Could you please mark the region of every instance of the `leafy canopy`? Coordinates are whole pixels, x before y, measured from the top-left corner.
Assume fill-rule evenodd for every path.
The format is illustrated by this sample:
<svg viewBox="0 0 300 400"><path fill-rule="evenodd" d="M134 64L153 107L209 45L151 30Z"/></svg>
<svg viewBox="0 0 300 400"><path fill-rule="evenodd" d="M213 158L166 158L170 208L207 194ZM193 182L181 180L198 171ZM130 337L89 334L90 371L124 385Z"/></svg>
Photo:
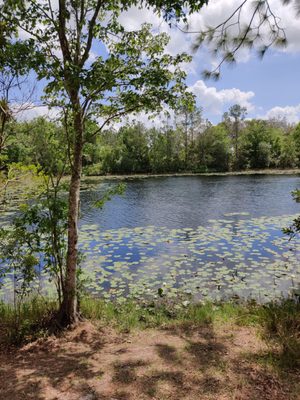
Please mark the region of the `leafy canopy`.
<svg viewBox="0 0 300 400"><path fill-rule="evenodd" d="M184 95L188 102L193 100L192 95L185 93L185 74L180 68L181 63L190 61L188 54L181 54L174 57L164 52L169 39L166 34L152 34L151 25L145 24L137 31L126 31L119 21L118 16L132 6L142 6L153 9L167 21L185 19L188 13L197 11L208 1L204 0L186 2L180 1L110 1L90 0L86 1L62 0L58 2L45 0L14 1L8 0L3 4L1 11L2 41L7 48L13 43L28 46L31 57L30 67L34 69L39 79L45 79L45 101L51 106L61 106L66 109L70 106L71 100L78 93L84 118L103 118L103 125L126 113L144 110L148 112L160 111L165 104L175 107L178 97ZM26 41L16 39L20 32L27 35ZM9 26L15 28L6 33L4 28ZM21 57L25 53L20 51Z"/></svg>

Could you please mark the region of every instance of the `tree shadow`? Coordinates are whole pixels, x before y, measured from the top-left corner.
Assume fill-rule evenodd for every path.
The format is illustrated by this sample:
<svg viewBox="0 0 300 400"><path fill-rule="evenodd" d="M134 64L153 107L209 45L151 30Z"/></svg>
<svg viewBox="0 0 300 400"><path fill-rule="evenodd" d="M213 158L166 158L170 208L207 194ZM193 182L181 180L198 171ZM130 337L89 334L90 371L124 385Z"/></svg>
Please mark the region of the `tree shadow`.
<svg viewBox="0 0 300 400"><path fill-rule="evenodd" d="M236 363L232 366L232 370L236 377L237 382L241 382L238 386L240 399L244 399L277 400L289 400L296 399L287 388L288 386L283 384L282 380L276 374L272 373L267 369L256 365L249 365L249 363L245 364L245 359L236 360Z"/></svg>
<svg viewBox="0 0 300 400"><path fill-rule="evenodd" d="M223 368L225 363L224 358L228 350L227 346L217 339L212 325L210 325L196 329L195 325L186 324L182 325L173 326L169 332L173 335L178 336L185 341L185 346L183 351L177 352L176 347L168 344L161 343L156 345L156 351L160 358L165 362L174 366L180 366L180 370L170 371L156 371L141 380L141 385L142 391L148 395L154 397L159 395L160 385L170 384L174 390L170 395L172 399L180 399L190 393L190 396L195 396L201 398L201 395L217 396L224 388L225 383L217 377L216 370ZM201 374L197 376L197 371L201 371ZM190 372L194 370L196 374Z"/></svg>
<svg viewBox="0 0 300 400"><path fill-rule="evenodd" d="M148 396L153 397L157 395L158 386L160 382L165 382L169 383L179 396L178 398L182 398L182 392L185 388L185 381L184 374L180 371L154 371L148 376L143 376L140 382L141 391Z"/></svg>
<svg viewBox="0 0 300 400"><path fill-rule="evenodd" d="M136 370L137 368L142 367L147 365L146 361L141 360L137 360L135 361L119 362L114 364L114 374L112 380L119 383L125 384L129 384L133 382L137 379Z"/></svg>
<svg viewBox="0 0 300 400"><path fill-rule="evenodd" d="M223 344L214 340L209 340L204 342L202 341L191 341L189 340L185 350L191 355L194 362L195 366L202 370L211 367L217 367L221 362L223 357L227 351L227 347Z"/></svg>
<svg viewBox="0 0 300 400"><path fill-rule="evenodd" d="M224 385L218 378L208 375L203 375L205 376L197 381L197 385L201 388L201 392L204 394L216 395L222 390L220 389L224 389Z"/></svg>
<svg viewBox="0 0 300 400"><path fill-rule="evenodd" d="M35 346L29 351L24 351L14 359L14 353L11 354L11 359L7 362L7 356L5 357L6 365L0 369L0 398L18 400L30 399L41 400L45 398L43 394L43 381L46 379L51 385L53 389L58 389L61 384L75 376L77 382L83 381L98 376L102 372L92 369L87 360L95 352L91 351L85 351L75 354L70 351L62 351L62 349L56 349L51 347L38 350ZM81 393L85 394L84 386Z"/></svg>
<svg viewBox="0 0 300 400"><path fill-rule="evenodd" d="M96 332L91 333L86 331L84 328L82 331L78 333L79 334L75 336L72 341L76 343L81 343L85 344L89 346L91 350L96 352L99 351L104 348L105 344L105 342L101 337L99 340L99 334Z"/></svg>
<svg viewBox="0 0 300 400"><path fill-rule="evenodd" d="M163 328L161 330L166 331L171 334L175 336L186 337L191 337L198 333L203 337L212 337L213 335L213 327L211 323L209 322L203 323L203 325L201 325L191 321L183 321L183 322L175 324L170 324Z"/></svg>
<svg viewBox="0 0 300 400"><path fill-rule="evenodd" d="M168 363L175 364L179 364L182 362L181 361L178 355L176 348L167 344L156 344L155 346L158 354L162 359Z"/></svg>

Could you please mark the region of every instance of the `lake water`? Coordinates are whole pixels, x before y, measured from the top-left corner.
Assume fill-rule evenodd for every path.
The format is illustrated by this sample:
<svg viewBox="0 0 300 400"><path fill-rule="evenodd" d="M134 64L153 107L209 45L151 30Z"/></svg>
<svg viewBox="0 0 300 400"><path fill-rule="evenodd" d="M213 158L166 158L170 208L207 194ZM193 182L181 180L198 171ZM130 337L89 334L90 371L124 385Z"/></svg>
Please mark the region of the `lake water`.
<svg viewBox="0 0 300 400"><path fill-rule="evenodd" d="M290 242L280 229L289 225L300 211L299 204L292 200L291 192L300 186L300 176L258 176L221 176L165 177L128 180L125 195L115 197L100 210L92 207L93 202L97 200L105 188L114 185L116 181L94 184L94 189L82 192L82 216L80 228L81 248L86 257L83 266L90 279L89 290L96 295L112 298L155 296L160 287L167 296L174 297L183 292L196 298L212 298L216 299L233 296L250 297L263 301L284 296L299 289L299 239Z"/></svg>
<svg viewBox="0 0 300 400"><path fill-rule="evenodd" d="M123 196L115 196L100 209L93 207L94 202L99 199L107 188L116 185L118 181L86 180L81 198L80 247L84 257L82 265L87 282L87 290L96 296L121 300L127 297L140 298L158 296L158 289L166 296L175 298L182 295L196 299L217 299L233 297L254 298L262 302L299 292L300 282L300 239L290 241L282 232L282 228L290 225L300 211L300 205L293 201L291 191L300 187L300 176L257 175L253 176L219 176L165 177L141 179L130 179L126 181L126 190Z"/></svg>
<svg viewBox="0 0 300 400"><path fill-rule="evenodd" d="M224 214L233 213L237 214L246 212L249 218L264 217L268 216L272 217L300 212L300 206L292 199L291 191L300 188L300 176L257 175L255 176L201 176L165 177L141 179L131 179L126 182L127 188L124 196L117 196L107 203L102 211L90 207L92 202L96 200L105 187L114 185L115 181L109 181L103 184L99 183L98 190L82 192L82 224L96 223L103 230L109 229L128 228L151 225L172 228L195 228L208 225L211 219L222 219ZM239 219L238 214L235 219Z"/></svg>

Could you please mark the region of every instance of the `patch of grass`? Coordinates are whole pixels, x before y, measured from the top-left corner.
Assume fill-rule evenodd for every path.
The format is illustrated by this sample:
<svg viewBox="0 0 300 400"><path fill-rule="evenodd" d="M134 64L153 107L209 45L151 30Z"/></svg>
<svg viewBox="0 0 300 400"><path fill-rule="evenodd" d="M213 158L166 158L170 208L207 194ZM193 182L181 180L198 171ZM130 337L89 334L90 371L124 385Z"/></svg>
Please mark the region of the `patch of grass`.
<svg viewBox="0 0 300 400"><path fill-rule="evenodd" d="M279 353L276 359L279 366L286 368L294 368L300 366L300 303L291 300L287 300L280 303L272 303L259 307L258 312L258 324L261 328L262 337L267 343L274 344L279 346Z"/></svg>
<svg viewBox="0 0 300 400"><path fill-rule="evenodd" d="M122 331L129 331L133 329L141 329L149 327L156 327L161 326L176 318L176 313L170 309L169 305L149 303L148 305L129 300L122 304L111 302L107 302L101 299L96 299L87 297L82 300L81 307L82 315L86 318L100 321L106 324L110 324Z"/></svg>
<svg viewBox="0 0 300 400"><path fill-rule="evenodd" d="M254 325L258 323L259 318L258 309L261 307L251 303L241 304L234 302L224 302L216 303L210 302L194 304L190 304L186 307L178 305L176 302L160 299L155 302L143 303L129 300L121 304L112 302L107 302L103 300L89 297L85 297L82 301L81 306L82 313L85 318L102 321L106 324L110 324L122 330L141 329L155 327L162 327L178 325L184 326L188 329L194 325L202 325L221 324L230 322L242 325Z"/></svg>
<svg viewBox="0 0 300 400"><path fill-rule="evenodd" d="M39 297L34 297L20 304L15 307L11 304L0 302L0 345L6 345L13 344L17 345L27 341L31 341L39 337L44 336L47 332L54 314L57 310L57 302Z"/></svg>
<svg viewBox="0 0 300 400"><path fill-rule="evenodd" d="M191 305L187 307L179 307L178 305L170 303L166 301L160 300L156 302L143 303L129 300L124 303L105 302L104 300L87 297L82 300L81 309L83 316L89 319L98 320L108 323L124 331L135 329L142 329L154 327L163 327L175 324L211 324L214 311L214 306L209 303L202 305Z"/></svg>
<svg viewBox="0 0 300 400"><path fill-rule="evenodd" d="M251 353L251 352L243 354L243 359L248 361L253 362L263 367L271 367L277 369L279 361L279 354L274 352L275 351L266 351L268 352Z"/></svg>

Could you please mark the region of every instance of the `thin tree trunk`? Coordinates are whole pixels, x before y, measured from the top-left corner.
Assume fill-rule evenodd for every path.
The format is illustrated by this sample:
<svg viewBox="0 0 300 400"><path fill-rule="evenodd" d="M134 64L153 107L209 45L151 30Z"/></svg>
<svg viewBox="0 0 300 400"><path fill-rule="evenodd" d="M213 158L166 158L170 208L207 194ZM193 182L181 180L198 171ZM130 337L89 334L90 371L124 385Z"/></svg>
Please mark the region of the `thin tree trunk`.
<svg viewBox="0 0 300 400"><path fill-rule="evenodd" d="M82 167L83 130L83 125L81 109L78 107L74 117L75 142L74 149L74 160L72 168L72 172L69 193L68 227L68 247L66 265L66 270L64 286L63 300L60 311L59 316L60 323L64 326L70 325L76 323L78 320L79 313L77 301L77 285L76 281L77 275L78 251L78 222L80 194L80 186Z"/></svg>

